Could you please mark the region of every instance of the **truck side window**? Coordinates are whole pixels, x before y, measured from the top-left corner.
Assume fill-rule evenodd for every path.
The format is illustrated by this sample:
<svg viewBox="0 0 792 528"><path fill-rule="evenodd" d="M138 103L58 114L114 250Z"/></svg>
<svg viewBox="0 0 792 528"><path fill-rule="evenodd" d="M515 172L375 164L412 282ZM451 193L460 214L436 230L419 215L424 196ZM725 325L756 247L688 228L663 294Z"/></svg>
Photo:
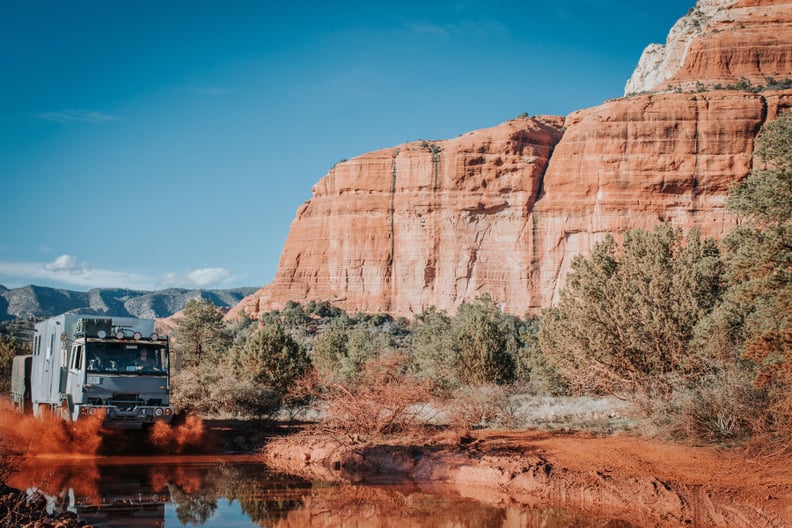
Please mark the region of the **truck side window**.
<svg viewBox="0 0 792 528"><path fill-rule="evenodd" d="M75 345L73 348L73 369L78 370L81 368L82 352L82 345Z"/></svg>

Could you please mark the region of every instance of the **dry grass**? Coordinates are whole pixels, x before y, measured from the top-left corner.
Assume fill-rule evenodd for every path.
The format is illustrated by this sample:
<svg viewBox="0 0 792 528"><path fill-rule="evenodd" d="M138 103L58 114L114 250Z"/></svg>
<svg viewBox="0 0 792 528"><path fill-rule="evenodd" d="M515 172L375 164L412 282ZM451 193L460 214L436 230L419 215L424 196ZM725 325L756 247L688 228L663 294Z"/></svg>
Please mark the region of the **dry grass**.
<svg viewBox="0 0 792 528"><path fill-rule="evenodd" d="M626 430L634 428L636 422L631 415L632 408L624 401L611 397L588 397L584 396L570 397L527 394L520 392L514 393L511 389L498 386L483 386L479 387L466 387L458 391L443 405L440 423L445 424L460 432L480 428L507 429L582 430L600 433L608 433L618 430Z"/></svg>
<svg viewBox="0 0 792 528"><path fill-rule="evenodd" d="M645 401L642 406L658 429L658 435L696 443L732 445L746 442L767 432L770 400L767 390L755 387L751 374L740 369L725 367L699 379L695 386L680 386L666 399L654 401Z"/></svg>
<svg viewBox="0 0 792 528"><path fill-rule="evenodd" d="M465 386L454 392L449 400L444 403L443 408L449 424L452 429L459 432L464 432L477 428L504 422L508 415L504 410L508 401L508 394L504 388L496 385L485 385L480 387Z"/></svg>

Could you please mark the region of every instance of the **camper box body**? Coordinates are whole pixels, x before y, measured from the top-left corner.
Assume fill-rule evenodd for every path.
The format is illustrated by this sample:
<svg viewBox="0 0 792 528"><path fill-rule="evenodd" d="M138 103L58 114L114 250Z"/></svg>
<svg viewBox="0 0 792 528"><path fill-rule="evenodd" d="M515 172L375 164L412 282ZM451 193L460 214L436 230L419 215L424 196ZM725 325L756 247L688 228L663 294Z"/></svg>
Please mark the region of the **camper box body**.
<svg viewBox="0 0 792 528"><path fill-rule="evenodd" d="M169 362L168 339L155 335L154 320L125 317L102 317L78 314L62 314L36 324L30 373L30 396L34 415L39 417L48 412L67 420L74 420L102 413L107 427L140 428L158 421L170 421L174 411L169 405ZM144 350L149 356L150 366L136 362Z"/></svg>

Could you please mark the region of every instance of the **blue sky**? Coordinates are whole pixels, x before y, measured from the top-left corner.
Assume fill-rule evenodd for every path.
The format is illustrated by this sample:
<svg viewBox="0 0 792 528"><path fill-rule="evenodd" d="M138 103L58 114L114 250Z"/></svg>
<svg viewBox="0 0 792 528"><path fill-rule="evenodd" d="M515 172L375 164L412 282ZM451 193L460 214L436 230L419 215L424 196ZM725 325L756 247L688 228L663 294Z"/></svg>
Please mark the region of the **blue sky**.
<svg viewBox="0 0 792 528"><path fill-rule="evenodd" d="M654 2L591 0L518 1L322 2L115 0L0 0L0 284L10 288L31 284L86 290L96 286L152 290L168 287L222 288L264 285L272 280L295 210L311 196L311 187L339 160L413 140L453 138L465 132L498 124L522 113L564 115L620 95L646 44L665 41L670 26L693 6L694 0Z"/></svg>

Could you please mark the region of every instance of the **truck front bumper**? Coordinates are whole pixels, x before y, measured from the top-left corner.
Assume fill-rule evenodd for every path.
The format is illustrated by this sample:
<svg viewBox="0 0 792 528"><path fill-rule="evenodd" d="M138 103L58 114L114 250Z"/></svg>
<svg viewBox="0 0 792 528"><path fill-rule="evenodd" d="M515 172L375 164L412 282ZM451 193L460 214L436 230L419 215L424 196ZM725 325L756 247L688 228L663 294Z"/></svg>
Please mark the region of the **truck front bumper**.
<svg viewBox="0 0 792 528"><path fill-rule="evenodd" d="M140 405L127 410L123 410L113 405L77 405L75 414L80 418L98 415L103 416L103 425L110 428L139 429L146 425L148 425L158 422L171 423L174 413L173 408L169 406L150 406Z"/></svg>

